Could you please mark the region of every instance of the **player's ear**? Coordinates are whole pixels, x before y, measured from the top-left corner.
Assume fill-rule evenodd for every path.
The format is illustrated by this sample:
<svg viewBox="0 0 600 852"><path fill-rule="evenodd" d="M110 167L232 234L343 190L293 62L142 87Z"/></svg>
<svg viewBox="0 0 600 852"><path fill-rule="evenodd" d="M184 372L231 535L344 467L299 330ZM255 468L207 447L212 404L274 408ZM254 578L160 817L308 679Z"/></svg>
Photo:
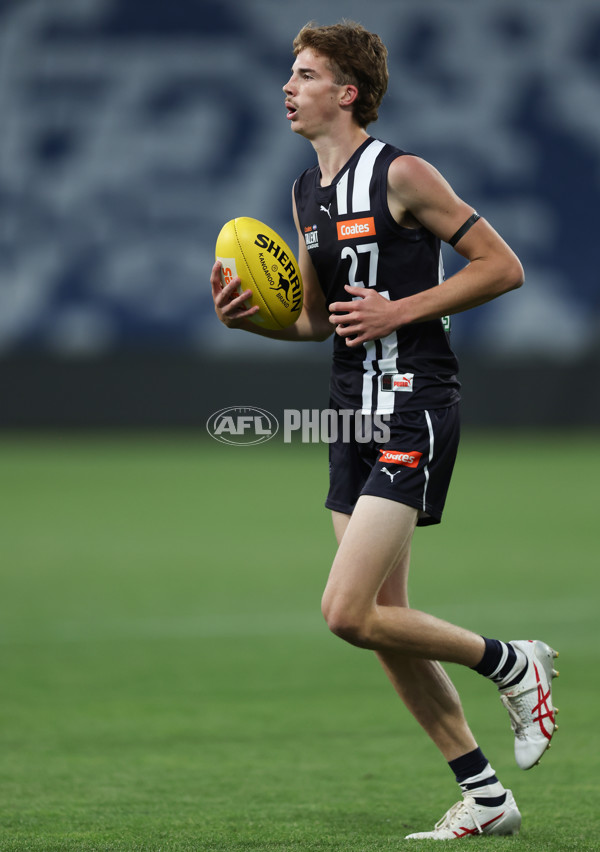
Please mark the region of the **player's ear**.
<svg viewBox="0 0 600 852"><path fill-rule="evenodd" d="M344 86L344 88L340 100L340 104L343 106L350 106L356 99L358 95L358 89L355 85L348 84Z"/></svg>

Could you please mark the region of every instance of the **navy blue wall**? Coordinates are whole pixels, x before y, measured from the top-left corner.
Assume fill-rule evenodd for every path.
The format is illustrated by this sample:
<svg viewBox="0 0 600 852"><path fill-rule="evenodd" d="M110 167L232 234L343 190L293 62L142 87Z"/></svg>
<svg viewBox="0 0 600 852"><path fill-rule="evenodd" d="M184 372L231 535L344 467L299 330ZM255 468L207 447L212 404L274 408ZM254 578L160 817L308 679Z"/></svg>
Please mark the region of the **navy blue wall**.
<svg viewBox="0 0 600 852"><path fill-rule="evenodd" d="M454 343L463 358L533 359L551 366L587 363L597 353L600 306L596 236L600 195L600 7L596 0L390 0L288 3L278 0L5 0L0 10L0 368L8 372L17 359L104 359L133 353L182 354L208 366L214 358L271 357L271 348L257 338L227 332L215 321L207 283L217 233L225 220L245 214L267 221L294 244L289 202L293 178L315 159L310 144L289 132L281 89L290 74L292 36L311 17L324 24L351 16L382 35L390 51L391 86L372 133L429 159L447 176L458 192L492 222L521 256L528 277L524 289L454 320ZM447 272L457 269L457 258L450 249L445 256ZM297 349L281 346L280 358L299 358ZM305 347L304 358L322 357L313 345Z"/></svg>

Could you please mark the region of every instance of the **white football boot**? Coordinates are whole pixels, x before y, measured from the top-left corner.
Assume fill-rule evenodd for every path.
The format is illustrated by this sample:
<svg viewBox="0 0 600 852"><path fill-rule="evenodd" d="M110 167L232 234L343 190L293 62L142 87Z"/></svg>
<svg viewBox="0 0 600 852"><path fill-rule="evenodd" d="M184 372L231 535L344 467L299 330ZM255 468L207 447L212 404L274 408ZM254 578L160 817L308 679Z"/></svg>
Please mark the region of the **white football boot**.
<svg viewBox="0 0 600 852"><path fill-rule="evenodd" d="M514 686L500 690L502 702L510 715L511 725L515 735L514 753L517 764L521 769L526 770L537 764L549 745L554 732L558 727L555 723L555 710L553 706L551 682L559 673L553 668L553 661L559 654L543 642L535 640L519 640L509 642L512 646L521 650L526 656L528 663L526 672L522 680Z"/></svg>
<svg viewBox="0 0 600 852"><path fill-rule="evenodd" d="M428 832L420 832L407 835L405 839L422 839L449 840L465 838L480 835L514 835L518 833L521 825L521 815L518 809L511 791L506 789L506 801L502 806L488 807L477 804L472 796L466 794L462 801L457 802L436 824L433 830Z"/></svg>

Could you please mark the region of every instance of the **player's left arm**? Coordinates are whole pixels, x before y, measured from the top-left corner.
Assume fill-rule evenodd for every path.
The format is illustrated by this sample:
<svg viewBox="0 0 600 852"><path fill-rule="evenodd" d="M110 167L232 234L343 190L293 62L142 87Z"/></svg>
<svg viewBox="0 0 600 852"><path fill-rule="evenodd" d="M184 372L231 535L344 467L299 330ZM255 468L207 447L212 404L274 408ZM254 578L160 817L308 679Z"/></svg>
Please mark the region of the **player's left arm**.
<svg viewBox="0 0 600 852"><path fill-rule="evenodd" d="M330 304L331 321L336 327L336 333L347 338L347 346L355 346L369 340L385 336L403 325L431 320L458 313L480 305L523 285L523 269L516 255L501 237L483 218L478 218L457 241L453 248L468 261L466 266L443 283L408 297L390 302L374 290L347 286L346 291L355 298L349 312L347 301ZM392 162L388 176L388 201L393 217L401 224L411 227L424 226L447 243L452 239L473 214L473 208L457 196L449 184L435 168L421 158L403 155Z"/></svg>

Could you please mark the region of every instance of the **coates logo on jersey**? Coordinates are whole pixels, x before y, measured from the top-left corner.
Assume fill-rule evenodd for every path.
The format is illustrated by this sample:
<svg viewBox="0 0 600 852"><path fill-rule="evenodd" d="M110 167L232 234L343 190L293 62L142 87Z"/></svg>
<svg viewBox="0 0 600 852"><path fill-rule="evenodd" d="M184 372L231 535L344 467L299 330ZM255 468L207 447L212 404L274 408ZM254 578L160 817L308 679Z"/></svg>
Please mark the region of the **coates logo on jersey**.
<svg viewBox="0 0 600 852"><path fill-rule="evenodd" d="M392 450L385 450L381 449L379 461L381 463L394 464L413 468L417 467L422 456L422 452L414 451L408 452Z"/></svg>
<svg viewBox="0 0 600 852"><path fill-rule="evenodd" d="M340 221L337 222L337 226L338 240L352 239L367 236L375 236L376 232L375 225L373 216L359 219Z"/></svg>

